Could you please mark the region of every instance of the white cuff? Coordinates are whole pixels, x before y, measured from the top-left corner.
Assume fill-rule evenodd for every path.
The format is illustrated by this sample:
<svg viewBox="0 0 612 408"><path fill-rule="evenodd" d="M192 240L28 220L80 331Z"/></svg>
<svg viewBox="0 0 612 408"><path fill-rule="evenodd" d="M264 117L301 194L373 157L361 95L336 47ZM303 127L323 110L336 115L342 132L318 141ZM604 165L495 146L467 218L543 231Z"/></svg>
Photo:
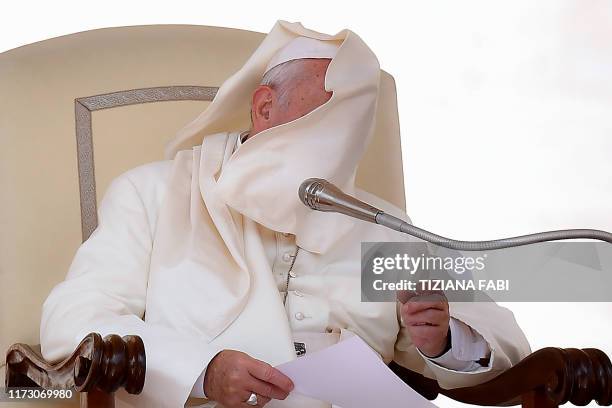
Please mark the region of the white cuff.
<svg viewBox="0 0 612 408"><path fill-rule="evenodd" d="M204 379L206 371L206 367L202 371L202 372L196 381L191 391L190 396L196 398L207 398L204 392Z"/></svg>
<svg viewBox="0 0 612 408"><path fill-rule="evenodd" d="M491 351L487 343L483 337L469 326L461 321L451 317L449 323L451 338L451 349L441 356L434 358L430 358L424 355L418 350L422 357L443 367L452 370L464 372L472 372L481 369L489 369L482 366L477 362L481 359L491 356Z"/></svg>

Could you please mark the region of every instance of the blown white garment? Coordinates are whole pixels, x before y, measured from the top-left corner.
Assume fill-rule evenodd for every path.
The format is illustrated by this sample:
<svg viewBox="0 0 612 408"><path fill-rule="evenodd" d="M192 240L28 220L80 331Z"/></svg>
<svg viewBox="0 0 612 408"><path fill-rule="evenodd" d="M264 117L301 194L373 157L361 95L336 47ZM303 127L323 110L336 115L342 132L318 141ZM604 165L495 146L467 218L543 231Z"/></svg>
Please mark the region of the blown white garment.
<svg viewBox="0 0 612 408"><path fill-rule="evenodd" d="M163 298L163 294L174 288L185 296L165 302L147 302L147 320L153 323L172 322L176 329L208 340L211 344L244 351L257 358L275 365L295 357L291 334L282 303L255 222L234 211L223 203L215 193L216 183L215 176L232 151L237 135L225 133L207 136L202 147L179 153L174 161L169 183L169 192L160 212L151 262L148 295L153 299ZM228 320L227 312L235 316L218 336L211 337L207 329L211 323ZM233 311L229 305L237 298L245 300L238 304L241 310ZM193 298L200 298L199 308L193 306Z"/></svg>
<svg viewBox="0 0 612 408"><path fill-rule="evenodd" d="M179 407L183 405L202 370L222 347L238 346L274 364L294 357L294 352L286 325L287 315L279 299L279 291L271 276L253 269L253 292L259 299L249 296L244 315L212 342L203 337L198 321L220 312L203 300L199 288L214 285L215 275L195 266L193 260L179 256L198 234L174 238L177 255L162 269L159 261L153 262L159 248L155 243L162 231L160 214L166 194L183 194L192 187L171 185L172 174L179 166L190 172L192 166L169 161L148 164L129 171L113 181L99 206L99 227L77 251L66 280L57 285L44 303L41 324L41 351L48 361L57 361L69 355L85 334L93 331L101 334L140 335L144 341L148 358L145 385L141 395L131 396L122 391L117 393L118 400L136 407ZM395 304L360 302L360 241L405 241L407 237L374 224L360 222L325 255L300 251L295 270L300 276L300 289L309 295L291 300L310 318L293 322L293 329L323 332L330 326L349 330L362 338L388 362L393 359L405 367L436 379L445 388L468 386L486 381L517 362L529 352L529 347L511 312L494 304L450 304L451 315L470 326L484 337L494 354L489 368L477 373L464 373L446 369L422 358L412 344L408 333L399 326ZM370 194L358 190L357 197L395 215L403 216L398 209ZM188 205L177 212L177 222L188 223L190 214ZM171 268L173 261L179 269L181 262L187 266L185 273ZM250 246L256 249L261 238L253 236ZM252 231L245 219L244 228L249 237ZM205 213L191 215L207 220ZM220 250L209 245L211 251Z"/></svg>
<svg viewBox="0 0 612 408"><path fill-rule="evenodd" d="M170 190L160 211L151 263L147 299L157 299L147 303L147 321L156 324L171 324L175 329L210 341L208 347L214 349L237 349L274 366L295 358L295 349L285 310L255 221L243 216L226 205L216 193L216 176L232 154L239 133L224 133L206 136L202 145L180 153L175 157L168 185ZM234 296L246 299L237 315L219 335L211 339L206 327L218 318L226 319L229 308L223 305ZM271 402L269 407L296 407L329 408L330 404L293 394L288 400ZM172 293L184 293L182 297L160 301L168 291ZM194 307L192 300L197 297L201 298L200 308ZM347 270L357 269L357 264L351 263ZM209 313L202 312L202 308L208 309ZM188 203L188 208L180 208Z"/></svg>

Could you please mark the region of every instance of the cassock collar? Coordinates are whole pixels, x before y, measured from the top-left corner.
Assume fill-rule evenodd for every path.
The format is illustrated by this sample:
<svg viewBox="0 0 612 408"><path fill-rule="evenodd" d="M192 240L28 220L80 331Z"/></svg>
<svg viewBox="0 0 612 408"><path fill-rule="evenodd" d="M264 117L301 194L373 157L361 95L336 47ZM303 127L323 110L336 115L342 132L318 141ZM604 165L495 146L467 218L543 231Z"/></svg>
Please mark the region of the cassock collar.
<svg viewBox="0 0 612 408"><path fill-rule="evenodd" d="M249 130L245 130L238 135L236 142L236 144L233 151L235 152L246 140L246 138L249 134Z"/></svg>

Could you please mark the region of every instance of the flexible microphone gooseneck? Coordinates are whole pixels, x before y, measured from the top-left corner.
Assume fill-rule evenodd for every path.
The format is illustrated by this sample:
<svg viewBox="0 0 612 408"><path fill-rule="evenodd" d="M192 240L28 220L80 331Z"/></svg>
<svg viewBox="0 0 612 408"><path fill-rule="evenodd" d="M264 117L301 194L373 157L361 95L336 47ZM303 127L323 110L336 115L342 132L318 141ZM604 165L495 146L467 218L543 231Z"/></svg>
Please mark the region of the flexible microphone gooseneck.
<svg viewBox="0 0 612 408"><path fill-rule="evenodd" d="M430 232L412 225L381 210L344 193L334 185L326 180L317 178L309 178L300 185L298 192L299 198L307 207L318 211L335 212L370 222L382 225L392 229L449 249L471 251L477 251L492 250L513 247L549 241L583 238L604 241L612 244L612 234L606 231L589 229L574 229L543 232L501 239L485 241L463 241L450 239Z"/></svg>

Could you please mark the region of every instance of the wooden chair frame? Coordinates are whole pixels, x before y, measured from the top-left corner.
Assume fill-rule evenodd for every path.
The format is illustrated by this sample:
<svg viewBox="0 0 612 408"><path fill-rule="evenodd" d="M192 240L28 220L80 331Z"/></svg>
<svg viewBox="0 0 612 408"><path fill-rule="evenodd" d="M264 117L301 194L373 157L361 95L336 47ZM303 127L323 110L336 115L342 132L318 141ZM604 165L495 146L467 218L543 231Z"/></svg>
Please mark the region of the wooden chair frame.
<svg viewBox="0 0 612 408"><path fill-rule="evenodd" d="M598 349L563 349L550 347L536 351L514 366L488 382L476 386L446 390L440 387L436 381L391 362L390 367L393 372L427 399L434 400L440 394L461 402L476 405L500 406L517 405L527 408L555 408L568 402L578 405L585 405L592 401L604 406L612 406L612 364L608 356ZM138 336L106 336L103 340L98 333L91 333L83 339L72 355L56 365L48 364L33 347L17 343L9 348L6 358L6 389L34 387L74 389L81 394L81 407L94 408L114 408L114 392L122 386L130 394L140 394L144 385L146 362L144 344Z"/></svg>

